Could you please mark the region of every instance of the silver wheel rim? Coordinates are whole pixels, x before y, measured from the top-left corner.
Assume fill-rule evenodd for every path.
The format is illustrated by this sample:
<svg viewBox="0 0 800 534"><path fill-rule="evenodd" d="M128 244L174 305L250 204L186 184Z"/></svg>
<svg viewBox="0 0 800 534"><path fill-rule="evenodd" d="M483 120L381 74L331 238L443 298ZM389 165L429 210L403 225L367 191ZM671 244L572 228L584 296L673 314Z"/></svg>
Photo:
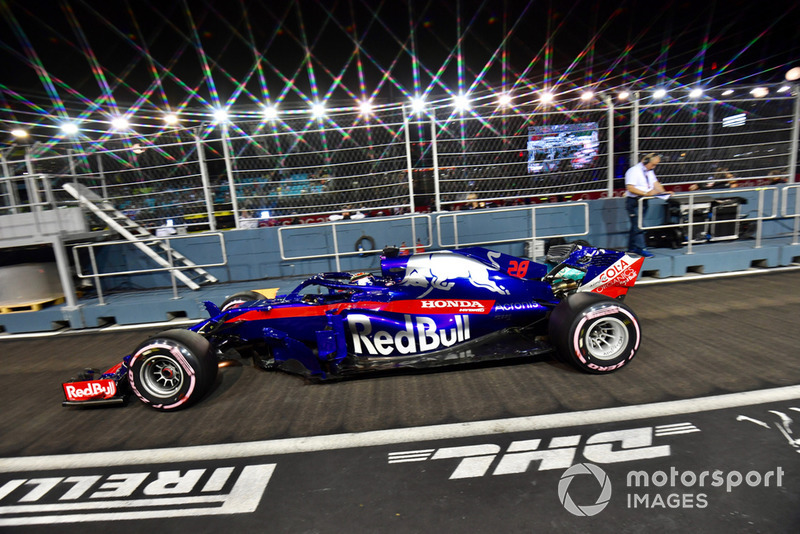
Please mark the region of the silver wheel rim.
<svg viewBox="0 0 800 534"><path fill-rule="evenodd" d="M628 330L624 323L619 319L612 317L604 317L591 325L585 336L586 348L590 356L598 360L606 361L615 359L621 355L628 343Z"/></svg>
<svg viewBox="0 0 800 534"><path fill-rule="evenodd" d="M140 370L139 374L142 384L150 394L160 398L168 398L173 396L181 389L184 379L184 374L183 370L174 359L158 354L145 358Z"/></svg>

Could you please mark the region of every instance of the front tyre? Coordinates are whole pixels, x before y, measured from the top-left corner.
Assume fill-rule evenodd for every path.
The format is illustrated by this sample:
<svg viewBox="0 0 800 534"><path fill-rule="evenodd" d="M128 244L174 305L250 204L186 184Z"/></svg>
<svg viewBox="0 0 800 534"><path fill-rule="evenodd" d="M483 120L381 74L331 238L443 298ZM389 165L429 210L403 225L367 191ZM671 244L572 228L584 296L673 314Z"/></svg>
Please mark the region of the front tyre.
<svg viewBox="0 0 800 534"><path fill-rule="evenodd" d="M559 303L551 314L549 323L550 339L562 359L583 371L598 374L610 373L622 367L632 360L638 350L641 339L641 330L638 319L631 309L623 303L595 293L576 293Z"/></svg>
<svg viewBox="0 0 800 534"><path fill-rule="evenodd" d="M131 357L129 364L128 376L132 391L144 403L155 409L163 411L171 411L189 406L204 396L211 388L217 375L218 362L209 342L201 335L188 330L175 329L163 332L149 339L140 345Z"/></svg>

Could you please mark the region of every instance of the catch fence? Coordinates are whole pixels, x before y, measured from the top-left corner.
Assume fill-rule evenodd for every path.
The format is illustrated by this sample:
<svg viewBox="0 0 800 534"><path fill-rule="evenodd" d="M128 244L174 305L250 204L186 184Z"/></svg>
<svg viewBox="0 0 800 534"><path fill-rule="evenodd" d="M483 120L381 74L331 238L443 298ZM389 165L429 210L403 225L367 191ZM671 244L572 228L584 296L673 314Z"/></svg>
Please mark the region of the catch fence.
<svg viewBox="0 0 800 534"><path fill-rule="evenodd" d="M61 188L62 183L77 182L87 186L144 227L184 226L190 231L320 222L356 216L375 216L520 205L590 198L619 193L626 168L645 153L660 152L659 180L679 192L693 184L757 186L795 180L798 149L800 97L795 89L766 98L739 97L656 101L639 94L621 104L608 98L593 105L580 103L548 108L532 104L513 107L480 106L461 114L443 106L414 114L407 106L379 110L368 117L356 111L333 112L321 118L295 112L277 119L251 118L187 129L164 130L154 136L107 134L95 139L82 138L7 148L3 153L0 186L0 215L35 209L50 209L75 203ZM27 178L47 174L49 183ZM743 87L734 94L747 94Z"/></svg>

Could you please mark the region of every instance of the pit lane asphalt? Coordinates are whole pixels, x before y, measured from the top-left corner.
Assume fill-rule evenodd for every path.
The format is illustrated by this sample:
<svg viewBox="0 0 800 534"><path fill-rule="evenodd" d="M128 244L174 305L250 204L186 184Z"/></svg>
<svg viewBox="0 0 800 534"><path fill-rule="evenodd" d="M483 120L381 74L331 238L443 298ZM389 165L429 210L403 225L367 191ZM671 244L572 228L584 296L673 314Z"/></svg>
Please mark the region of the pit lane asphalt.
<svg viewBox="0 0 800 534"><path fill-rule="evenodd" d="M85 367L108 368L159 328L91 333L66 333L48 337L0 340L0 457L9 457L200 445L313 436L487 420L632 405L800 384L800 359L798 355L800 304L800 271L783 271L738 277L636 286L625 300L639 316L643 331L643 344L634 362L619 372L605 376L587 375L554 361L457 368L433 372L389 374L325 384L311 384L294 375L257 370L246 360L237 360L220 370L217 386L209 396L188 410L167 414L157 412L132 399L128 406L85 409L62 408L61 382Z"/></svg>
<svg viewBox="0 0 800 534"><path fill-rule="evenodd" d="M776 417L800 411L796 386L800 381L797 320L800 315L800 271L779 271L750 276L637 286L626 299L640 317L644 335L643 346L631 366L609 376L586 375L554 361L471 367L421 373L391 374L327 384L309 384L297 376L259 371L244 360L223 368L214 392L189 410L164 414L133 401L126 407L83 409L61 408L61 381L85 366L109 367L151 334L165 327L69 334L0 340L0 530L79 533L96 524L117 532L218 532L222 529L245 532L498 532L570 531L629 532L695 529L704 532L796 532L800 519L795 447L780 435L778 426L766 428ZM668 456L636 462L601 463L615 489L607 511L594 517L574 517L558 501L564 469L532 465L521 475L496 476L498 470L469 473L470 478L452 480L461 451L489 451L493 462L512 447L576 446L575 463L590 459L588 441L610 431L653 435L653 445L634 443L657 454L671 446ZM646 508L667 492L625 486L626 471L667 472L676 467L684 474L724 468L725 473L786 471L781 487L678 488L682 509ZM599 500L596 487L584 479L568 488L581 506ZM171 498L181 486L168 477L191 470L206 474L202 482ZM130 498L100 499L139 475L148 477ZM431 438L427 428L466 428L462 438ZM220 511L195 508L209 499L224 499L231 515L212 517ZM767 394L773 401L738 402L737 392ZM705 414L683 408L697 398L710 401ZM611 412L613 416L587 424L571 417ZM718 399L737 397L733 409L713 411ZM643 408L649 417L619 417L615 413ZM528 420L528 432L502 422ZM146 494L151 484L163 491L158 499ZM226 486L212 482L217 474L227 476ZM455 460L431 461L456 451ZM243 456L234 444L257 451ZM469 434L475 425L494 429ZM16 469L28 459L40 465ZM327 438L339 443L319 446Z"/></svg>

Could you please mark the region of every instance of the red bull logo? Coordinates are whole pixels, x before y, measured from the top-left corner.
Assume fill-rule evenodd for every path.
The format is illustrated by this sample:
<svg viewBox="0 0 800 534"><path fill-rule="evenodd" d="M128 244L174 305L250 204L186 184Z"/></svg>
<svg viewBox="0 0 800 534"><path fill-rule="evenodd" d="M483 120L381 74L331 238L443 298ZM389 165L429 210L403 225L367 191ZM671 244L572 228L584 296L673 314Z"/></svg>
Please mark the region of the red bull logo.
<svg viewBox="0 0 800 534"><path fill-rule="evenodd" d="M413 319L411 315L404 315L405 328L393 333L382 330L374 331L369 317L361 314L352 314L347 317L347 321L353 344L353 349L356 354L378 355L387 356L394 354L411 354L419 352L425 352L448 347L470 339L469 315L453 315L454 326L450 328L439 328L436 322L430 317L420 316Z"/></svg>
<svg viewBox="0 0 800 534"><path fill-rule="evenodd" d="M116 393L116 386L114 381L109 379L102 379L104 380L87 381L68 383L63 385L66 398L70 401L82 401L92 399L108 399L114 397Z"/></svg>
<svg viewBox="0 0 800 534"><path fill-rule="evenodd" d="M510 292L490 279L490 270L496 272L475 259L447 252L438 252L429 254L420 254L409 257L406 267L406 272L401 284L428 288L420 297L424 297L434 289L448 291L453 288L457 279L462 279L466 280L475 287L484 289L507 296Z"/></svg>

